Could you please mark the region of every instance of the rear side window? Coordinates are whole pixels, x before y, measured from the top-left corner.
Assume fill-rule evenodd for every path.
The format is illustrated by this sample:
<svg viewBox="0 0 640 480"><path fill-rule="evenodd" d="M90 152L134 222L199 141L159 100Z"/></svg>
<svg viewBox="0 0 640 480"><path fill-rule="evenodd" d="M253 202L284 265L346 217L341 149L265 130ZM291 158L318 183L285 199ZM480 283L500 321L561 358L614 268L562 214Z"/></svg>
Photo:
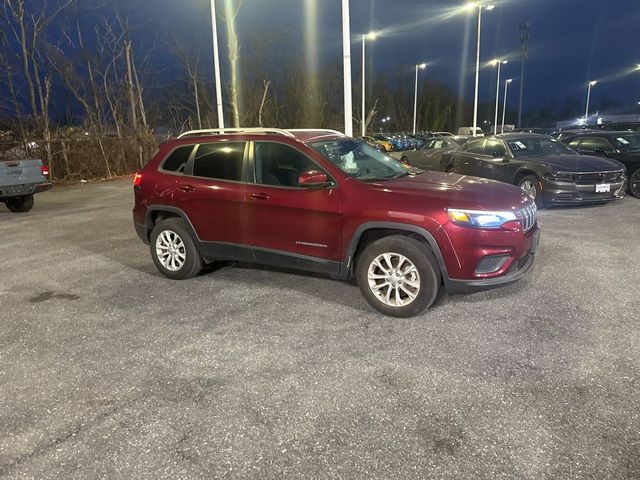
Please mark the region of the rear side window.
<svg viewBox="0 0 640 480"><path fill-rule="evenodd" d="M183 173L186 166L188 160L193 150L194 146L190 145L191 146L183 146L176 149L167 157L162 166L162 170Z"/></svg>
<svg viewBox="0 0 640 480"><path fill-rule="evenodd" d="M204 144L199 146L194 159L193 168L193 175L195 176L222 180L237 181L241 181L245 146L245 142L239 143L230 143L223 142L212 144Z"/></svg>

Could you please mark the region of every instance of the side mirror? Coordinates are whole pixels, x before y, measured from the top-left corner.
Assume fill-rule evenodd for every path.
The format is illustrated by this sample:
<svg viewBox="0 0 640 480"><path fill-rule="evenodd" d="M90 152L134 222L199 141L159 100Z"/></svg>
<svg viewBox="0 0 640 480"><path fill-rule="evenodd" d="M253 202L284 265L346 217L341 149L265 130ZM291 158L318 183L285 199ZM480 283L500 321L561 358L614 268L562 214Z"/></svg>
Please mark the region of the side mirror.
<svg viewBox="0 0 640 480"><path fill-rule="evenodd" d="M298 185L301 187L314 188L320 188L325 187L331 185L331 184L326 173L321 171L315 170L303 172L299 175L298 181Z"/></svg>

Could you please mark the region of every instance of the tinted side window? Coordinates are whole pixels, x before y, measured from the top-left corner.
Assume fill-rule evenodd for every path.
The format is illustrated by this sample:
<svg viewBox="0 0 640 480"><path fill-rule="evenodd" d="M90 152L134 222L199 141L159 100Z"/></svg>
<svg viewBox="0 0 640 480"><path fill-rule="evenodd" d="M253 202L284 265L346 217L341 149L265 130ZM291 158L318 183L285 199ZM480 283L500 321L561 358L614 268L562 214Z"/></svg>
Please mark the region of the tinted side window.
<svg viewBox="0 0 640 480"><path fill-rule="evenodd" d="M167 157L162 166L162 170L169 171L178 172L182 173L186 166L188 160L194 148L193 144L188 146L183 146L176 149Z"/></svg>
<svg viewBox="0 0 640 480"><path fill-rule="evenodd" d="M322 170L319 166L301 152L287 145L276 143L260 142L256 142L254 148L254 155L256 179L256 183L265 185L294 187L298 187L298 183L299 175L303 172L313 170Z"/></svg>
<svg viewBox="0 0 640 480"><path fill-rule="evenodd" d="M568 144L568 145L570 148L577 149L581 139L579 138L575 138L577 139L571 140Z"/></svg>
<svg viewBox="0 0 640 480"><path fill-rule="evenodd" d="M222 142L220 143L200 145L195 155L193 167L193 175L201 177L211 178L223 180L238 181L242 180L242 170L245 146L245 143L230 143Z"/></svg>
<svg viewBox="0 0 640 480"><path fill-rule="evenodd" d="M607 140L601 138L591 137L584 137L580 145L580 150L589 152L597 150L601 150L607 152L612 152L613 149Z"/></svg>
<svg viewBox="0 0 640 480"><path fill-rule="evenodd" d="M503 157L507 155L506 149L502 141L498 140L487 140L484 149L484 154L497 157Z"/></svg>
<svg viewBox="0 0 640 480"><path fill-rule="evenodd" d="M485 153L483 148L485 141L486 140L477 140L468 143L464 145L463 150L463 151L471 153L481 154Z"/></svg>

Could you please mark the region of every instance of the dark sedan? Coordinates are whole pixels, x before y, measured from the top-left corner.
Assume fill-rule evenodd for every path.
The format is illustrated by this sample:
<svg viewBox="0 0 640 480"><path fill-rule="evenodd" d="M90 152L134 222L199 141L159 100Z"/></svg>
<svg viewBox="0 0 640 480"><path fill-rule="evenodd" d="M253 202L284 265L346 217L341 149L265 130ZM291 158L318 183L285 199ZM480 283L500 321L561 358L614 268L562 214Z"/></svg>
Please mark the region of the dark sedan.
<svg viewBox="0 0 640 480"><path fill-rule="evenodd" d="M629 192L635 197L640 198L640 133L635 133L624 131L611 132L611 131L594 131L582 133L562 140L568 145L582 154L594 155L614 159L621 162L625 165L628 179L628 186Z"/></svg>
<svg viewBox="0 0 640 480"><path fill-rule="evenodd" d="M626 179L624 166L616 160L591 156L580 155L575 151L558 141L543 135L533 134L509 134L483 138L468 142L459 150L443 155L444 171L498 180L520 186L539 206L602 203L620 198L623 194L624 183Z"/></svg>
<svg viewBox="0 0 640 480"><path fill-rule="evenodd" d="M450 152L457 150L468 141L475 137L465 136L440 136L428 140L419 148L412 150L407 150L399 152L394 152L390 154L403 162L425 170L441 170L441 160L444 154Z"/></svg>

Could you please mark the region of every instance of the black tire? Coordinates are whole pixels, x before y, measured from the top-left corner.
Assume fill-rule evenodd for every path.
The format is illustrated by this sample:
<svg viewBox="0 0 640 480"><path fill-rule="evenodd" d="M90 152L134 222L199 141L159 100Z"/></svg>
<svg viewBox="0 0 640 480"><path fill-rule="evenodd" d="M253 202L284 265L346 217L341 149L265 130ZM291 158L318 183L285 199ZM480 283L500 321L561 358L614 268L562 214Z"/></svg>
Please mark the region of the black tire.
<svg viewBox="0 0 640 480"><path fill-rule="evenodd" d="M628 189L630 194L636 198L640 198L640 167L631 174L628 180Z"/></svg>
<svg viewBox="0 0 640 480"><path fill-rule="evenodd" d="M8 209L12 212L17 213L22 213L30 211L33 207L34 203L34 195L27 195L25 196L17 197L13 197L6 200L6 205Z"/></svg>
<svg viewBox="0 0 640 480"><path fill-rule="evenodd" d="M359 286L363 296L375 309L387 315L396 317L405 318L416 315L432 305L438 294L441 277L437 262L433 254L425 244L411 237L399 235L393 235L378 240L367 246L357 259L356 268L356 274ZM396 286L392 287L388 280L383 278L384 274L382 270L375 266L374 261L383 254L400 255L405 257L415 268L417 276L413 273L411 268L406 268L407 262L400 266L400 270L410 273L406 274L400 273L397 278L393 275L387 278L395 278ZM397 306L388 304L376 295L373 290L379 291L381 296L387 297L390 302L397 303L394 296L399 292L401 302L411 300L404 305ZM381 277L371 282L388 285L381 288L370 285L368 273L371 267L374 275ZM409 277L412 284L416 283L420 286L417 290L408 283L404 283L404 288L402 281L407 282ZM407 295L407 289L417 294L413 300ZM393 258L397 259L396 268L400 257L390 257L393 268ZM389 272L393 273L395 269L390 267L386 264ZM393 292L394 299L390 298L389 291Z"/></svg>
<svg viewBox="0 0 640 480"><path fill-rule="evenodd" d="M409 160L407 156L402 156L401 158L401 162L407 164L409 163Z"/></svg>
<svg viewBox="0 0 640 480"><path fill-rule="evenodd" d="M185 222L181 219L177 218L170 218L159 222L154 227L151 233L150 240L150 251L153 261L160 272L167 277L172 279L181 280L193 277L199 274L203 266L203 262L202 255L198 246ZM167 267L160 258L158 251L158 238L165 232L163 239L175 238L174 235L180 240L175 242L175 255L180 255L182 263L178 268L174 270ZM171 265L170 257L163 260ZM173 263L174 267L179 263L179 259L176 258L177 263ZM160 243L167 243L162 240Z"/></svg>
<svg viewBox="0 0 640 480"><path fill-rule="evenodd" d="M540 180L534 175L525 175L518 179L517 186L521 188L524 192L532 192L532 196L538 208L543 208L544 206L542 195L542 191L540 187ZM533 190L535 190L535 195L533 195Z"/></svg>

